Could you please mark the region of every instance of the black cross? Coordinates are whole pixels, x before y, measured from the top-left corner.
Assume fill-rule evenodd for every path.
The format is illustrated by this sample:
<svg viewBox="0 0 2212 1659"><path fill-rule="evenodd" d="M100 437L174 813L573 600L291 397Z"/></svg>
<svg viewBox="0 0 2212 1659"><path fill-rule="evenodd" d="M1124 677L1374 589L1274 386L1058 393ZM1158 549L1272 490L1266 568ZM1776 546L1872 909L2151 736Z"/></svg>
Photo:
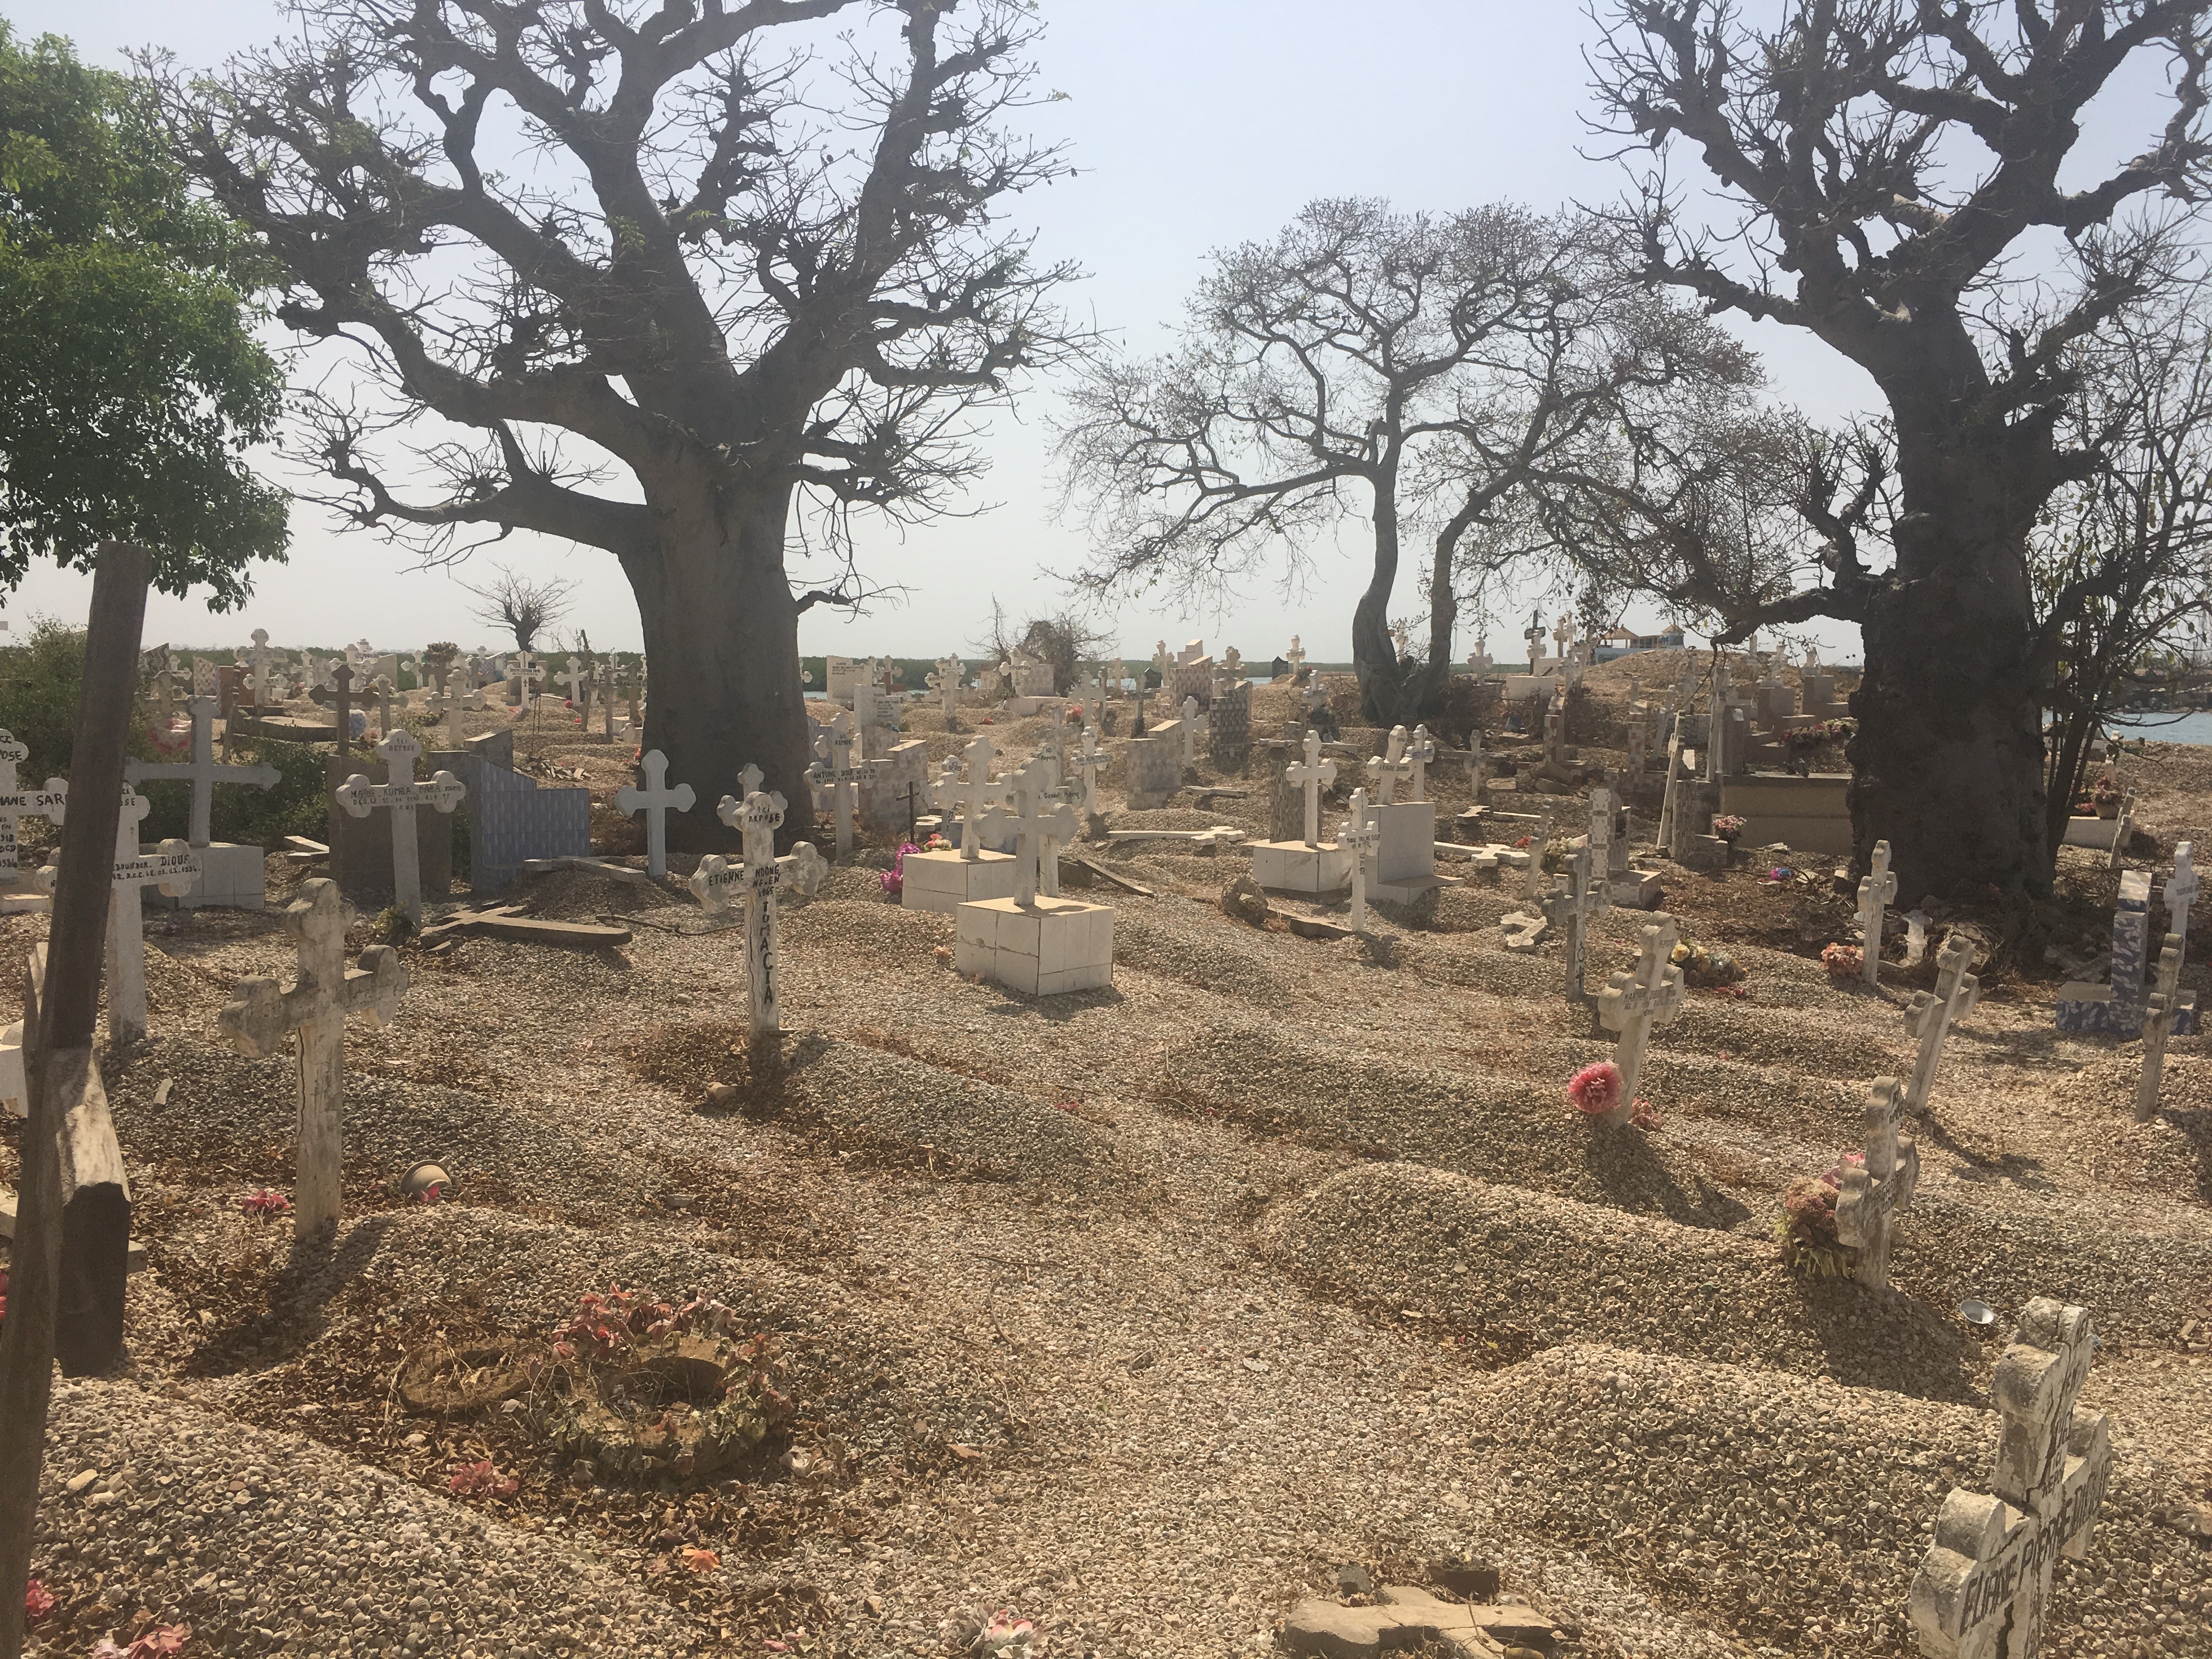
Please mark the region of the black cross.
<svg viewBox="0 0 2212 1659"><path fill-rule="evenodd" d="M914 839L916 827L916 799L918 787L916 783L910 781L902 794L908 806L909 823L907 839L910 843Z"/></svg>

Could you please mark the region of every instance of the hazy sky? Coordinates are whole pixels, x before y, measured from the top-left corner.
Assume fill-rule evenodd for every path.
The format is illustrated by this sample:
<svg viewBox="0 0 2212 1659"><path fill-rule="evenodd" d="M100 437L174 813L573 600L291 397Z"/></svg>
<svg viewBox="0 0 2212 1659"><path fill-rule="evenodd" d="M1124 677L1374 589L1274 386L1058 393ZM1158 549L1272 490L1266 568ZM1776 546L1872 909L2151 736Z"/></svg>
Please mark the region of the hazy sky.
<svg viewBox="0 0 2212 1659"><path fill-rule="evenodd" d="M1091 274L1071 298L1081 312L1141 349L1156 344L1212 249L1271 234L1317 195L1382 194L1403 208L1443 210L1507 198L1543 207L1609 198L1619 185L1613 166L1578 156L1589 101L1580 52L1592 26L1567 0L1043 0L1042 82L1071 96L1032 112L1038 136L1066 141L1079 177L1024 198L1043 259L1071 258ZM993 510L868 544L867 569L910 588L907 601L852 620L816 610L801 621L805 652L936 653L978 638L993 594L1017 616L1057 603L1055 575L1083 562L1084 530L1054 521L1043 421L1053 392L1042 385L994 426L991 470L974 498ZM366 635L380 646L414 647L434 638L489 639L453 575L413 569L406 554L298 507L289 564L263 568L245 613L211 617L201 602L154 597L146 638L184 644L238 644L258 625L280 641L331 643ZM143 0L0 0L0 10L21 33L64 33L90 60L113 63L131 46L162 45L191 66L210 66L284 27L270 0L198 0L190 7ZM1254 590L1222 621L1125 606L1109 623L1128 654L1149 656L1154 639L1203 635L1264 661L1297 632L1317 659L1348 658L1350 611L1365 576L1358 526L1303 597ZM641 642L635 605L611 555L517 538L502 556L576 578L593 644L634 650ZM1871 383L1822 348L1770 326L1756 331L1779 392L1820 419L1869 404ZM9 612L82 616L89 582L40 566L8 605ZM1856 630L1827 626L1830 655L1856 656ZM1393 614L1417 609L1417 576L1407 570ZM1492 629L1493 654L1516 654L1517 629Z"/></svg>

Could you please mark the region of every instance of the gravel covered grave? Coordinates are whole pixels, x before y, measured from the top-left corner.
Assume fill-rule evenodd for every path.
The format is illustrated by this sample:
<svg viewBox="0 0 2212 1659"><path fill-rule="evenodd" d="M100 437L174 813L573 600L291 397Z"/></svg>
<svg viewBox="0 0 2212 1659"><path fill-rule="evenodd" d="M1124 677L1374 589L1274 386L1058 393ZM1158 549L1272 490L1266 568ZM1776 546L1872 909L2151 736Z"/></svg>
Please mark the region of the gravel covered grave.
<svg viewBox="0 0 2212 1659"><path fill-rule="evenodd" d="M1946 1492L1987 1480L1997 1437L1990 1374L2023 1304L2049 1295L2087 1305L2102 1340L2081 1402L2110 1415L2117 1464L2087 1559L2057 1572L2047 1644L2064 1659L2212 1654L2212 1071L2200 1037L2174 1040L2159 1115L2130 1118L2139 1043L2059 1036L2040 947L1983 964L1983 999L1945 1048L1886 1291L1792 1274L1775 1243L1784 1189L1859 1149L1869 1083L1911 1066L1905 1009L1925 973L1838 983L1818 960L1851 914L1826 878L1662 871L1685 936L1737 959L1737 987L1695 991L1650 1048L1645 1127L1595 1125L1563 1091L1613 1041L1562 989L1560 947L1504 948L1521 880L1479 875L1356 939L1312 939L1224 911L1248 856L1149 841L1071 848L1066 890L1116 908L1112 986L1036 1000L953 972L954 921L886 896L895 842L876 836L783 918L781 1043L749 1047L742 934L691 901L684 857L659 886L568 868L514 884L538 917L629 924L625 946L577 951L478 938L403 954L413 981L389 1027L347 1032L343 1224L314 1247L246 1200L293 1181L293 1063L240 1058L214 1026L240 975L292 972L279 914L302 872L272 859L269 913L148 913L150 1037L104 1061L149 1266L130 1283L127 1364L58 1394L35 1568L57 1604L33 1636L46 1659L190 1624L189 1655L948 1654L947 1621L1012 1608L1058 1659L1263 1654L1298 1600L1338 1595L1341 1565L1430 1587L1485 1565L1571 1634L1564 1656L1908 1656L1905 1595ZM703 1476L560 1439L574 1401L613 1399L645 1447L696 1398L695 1328L717 1332L713 1388L763 1387L758 1433ZM1199 768L1203 781L1247 793L1123 813L1117 772L1100 782L1115 826L1267 830L1267 779ZM2173 827L2212 821L2212 767L2156 748L2129 766L2168 858ZM522 746L604 800L630 777L629 751L540 725ZM2083 858L2040 934L2072 949L2109 921L2112 878ZM1591 929L1589 982L1633 962L1645 915L1615 908ZM1583 755L1612 760L1626 672L1594 669ZM1352 730L1328 808L1333 820L1384 734ZM947 732L934 706L907 711L934 765L985 728ZM623 1371L592 1334L636 1304L639 1363ZM1040 716L987 727L1002 757L1025 756L1047 729ZM1430 769L1441 827L1469 798L1460 767ZM46 921L0 917L0 951L19 961ZM1289 688L1258 689L1253 732L1280 732ZM423 1160L450 1177L428 1204L397 1186ZM1658 653L1635 672L1668 685L1680 664ZM1998 1310L1991 1331L1959 1317L1970 1297Z"/></svg>

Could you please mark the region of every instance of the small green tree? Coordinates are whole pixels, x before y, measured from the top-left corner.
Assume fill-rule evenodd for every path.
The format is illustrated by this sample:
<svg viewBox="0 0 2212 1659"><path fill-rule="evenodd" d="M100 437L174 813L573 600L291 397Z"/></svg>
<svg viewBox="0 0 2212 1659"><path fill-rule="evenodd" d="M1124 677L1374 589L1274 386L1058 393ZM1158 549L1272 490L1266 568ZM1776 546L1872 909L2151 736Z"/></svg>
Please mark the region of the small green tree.
<svg viewBox="0 0 2212 1659"><path fill-rule="evenodd" d="M14 586L35 556L88 569L102 540L131 539L155 550L154 582L173 594L205 584L217 610L235 607L248 593L251 561L282 558L288 536L286 494L255 478L240 452L273 434L283 402L279 369L252 335L249 295L270 283L274 268L244 230L190 192L138 81L79 64L67 41L47 35L27 48L0 21L0 582Z"/></svg>

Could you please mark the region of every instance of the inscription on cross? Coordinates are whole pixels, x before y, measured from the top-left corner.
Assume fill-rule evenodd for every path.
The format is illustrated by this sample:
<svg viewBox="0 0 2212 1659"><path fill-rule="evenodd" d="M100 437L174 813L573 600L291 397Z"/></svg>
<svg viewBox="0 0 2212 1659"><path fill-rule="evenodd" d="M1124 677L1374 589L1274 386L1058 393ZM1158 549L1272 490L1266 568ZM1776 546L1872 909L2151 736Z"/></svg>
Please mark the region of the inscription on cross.
<svg viewBox="0 0 2212 1659"><path fill-rule="evenodd" d="M1310 729L1304 738L1304 758L1286 766L1285 781L1304 791L1304 845L1311 848L1319 846L1321 790L1335 781L1336 769L1334 762L1322 756L1322 740L1317 732Z"/></svg>
<svg viewBox="0 0 2212 1659"><path fill-rule="evenodd" d="M1350 925L1354 933L1366 932L1366 886L1370 857L1380 851L1383 832L1373 819L1366 791L1362 788L1353 790L1347 815L1340 826L1336 846L1352 851Z"/></svg>
<svg viewBox="0 0 2212 1659"><path fill-rule="evenodd" d="M828 867L811 842L799 842L790 854L779 858L774 853L775 831L782 823L787 802L780 793L762 791L763 773L750 763L741 775L742 799L725 795L718 807L718 817L741 833L742 859L734 867L722 854L703 856L688 884L704 908L711 912L726 908L734 896L743 897L750 1030L755 1039L771 1036L781 1030L777 895L787 889L808 896L818 890Z"/></svg>
<svg viewBox="0 0 2212 1659"><path fill-rule="evenodd" d="M284 926L298 943L295 985L281 993L274 977L251 977L238 982L239 1000L218 1012L217 1027L234 1048L252 1059L269 1058L283 1047L288 1034L298 1034L296 1175L293 1197L295 1237L307 1241L334 1230L341 1216L344 1022L349 1014L365 1013L379 1026L389 1022L409 984L409 970L388 946L364 949L354 970L344 967L344 934L356 916L331 879L307 879L285 915Z"/></svg>
<svg viewBox="0 0 2212 1659"><path fill-rule="evenodd" d="M1923 1652L1936 1659L2030 1659L2039 1652L2056 1558L2084 1559L2114 1462L2107 1417L2079 1409L2075 1402L2090 1370L2094 1345L2091 1317L2085 1309L2039 1297L2023 1308L2019 1328L1992 1375L1992 1395L2002 1423L1990 1494L1951 1491L1937 1512L1934 1540L1907 1592L1909 1617Z"/></svg>
<svg viewBox="0 0 2212 1659"><path fill-rule="evenodd" d="M1905 1111L1903 1090L1895 1078L1878 1078L1871 1084L1863 1115L1863 1162L1844 1167L1835 1212L1838 1239L1858 1250L1852 1275L1858 1283L1877 1290L1889 1285L1888 1263L1899 1213L1908 1206L1917 1187L1919 1163L1915 1140L1899 1133Z"/></svg>
<svg viewBox="0 0 2212 1659"><path fill-rule="evenodd" d="M1631 1117L1644 1055L1653 1026L1668 1024L1680 1013L1687 995L1680 970L1669 961L1678 937L1675 919L1662 913L1643 930L1639 959L1634 972L1615 971L1596 997L1601 1025L1619 1036L1613 1061L1623 1079L1620 1097L1605 1119L1614 1125L1626 1124Z"/></svg>
<svg viewBox="0 0 2212 1659"><path fill-rule="evenodd" d="M353 774L334 793L338 805L353 817L363 819L380 808L390 811L392 835L394 903L419 926L422 909L416 809L427 805L444 814L451 814L465 795L465 787L449 771L441 769L420 783L415 779L415 766L422 751L419 740L404 728L385 737L375 747L387 764L388 782L373 785L364 774Z"/></svg>
<svg viewBox="0 0 2212 1659"><path fill-rule="evenodd" d="M834 813L836 858L842 861L850 855L853 836L853 818L859 786L873 784L878 769L877 763L852 759L854 739L852 714L842 709L836 716L824 742L829 754L810 766L804 775L817 790L828 796Z"/></svg>
<svg viewBox="0 0 2212 1659"><path fill-rule="evenodd" d="M1898 877L1890 868L1891 848L1887 840L1877 841L1872 855L1870 872L1860 881L1857 891L1857 906L1863 950L1862 977L1868 985L1878 985L1885 909L1897 897Z"/></svg>
<svg viewBox="0 0 2212 1659"><path fill-rule="evenodd" d="M647 813L648 875L655 880L665 878L667 867L665 816L670 810L688 813L696 804L696 793L688 781L669 788L665 782L669 762L663 751L656 748L645 754L638 769L644 781L643 787L629 784L617 792L617 808L626 816L633 816L641 810Z"/></svg>
<svg viewBox="0 0 2212 1659"><path fill-rule="evenodd" d="M18 834L20 821L25 817L40 817L58 825L64 821L68 786L64 780L50 776L43 789L26 789L18 785L16 769L29 756L29 749L7 732L0 729L0 888L13 890L19 886L21 877L19 862Z"/></svg>

